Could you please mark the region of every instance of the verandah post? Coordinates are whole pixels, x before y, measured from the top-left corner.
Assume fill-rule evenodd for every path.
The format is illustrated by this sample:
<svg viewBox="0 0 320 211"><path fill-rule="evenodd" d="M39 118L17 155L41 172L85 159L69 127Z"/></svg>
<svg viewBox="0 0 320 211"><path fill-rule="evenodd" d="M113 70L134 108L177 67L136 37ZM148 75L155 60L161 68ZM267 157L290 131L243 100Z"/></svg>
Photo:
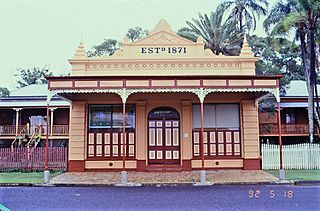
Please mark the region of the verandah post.
<svg viewBox="0 0 320 211"><path fill-rule="evenodd" d="M283 163L282 150L282 139L281 122L280 105L280 100L278 100L277 105L278 106L277 113L278 128L279 144L279 149L280 157L279 155L280 162L279 175L279 179L280 181L284 181L285 179L285 175L283 167Z"/></svg>
<svg viewBox="0 0 320 211"><path fill-rule="evenodd" d="M204 169L204 142L204 106L202 101L200 104L200 113L201 129L201 167L203 171Z"/></svg>
<svg viewBox="0 0 320 211"><path fill-rule="evenodd" d="M48 162L49 164L49 103L51 99L51 94L53 93L49 92L47 97L46 108L46 139L45 146L46 144L45 155L45 165L44 178L44 182L45 184L49 184L50 180L50 175L49 166Z"/></svg>
<svg viewBox="0 0 320 211"><path fill-rule="evenodd" d="M126 150L125 152L126 144L125 134L126 120L126 107L125 109L126 104L127 103L123 102L123 107L122 118L123 116L122 121L123 121L122 124L122 136L123 146L122 144L123 150L122 148L123 156L123 171L125 171L126 165L126 161L125 163L126 159L125 157L126 155Z"/></svg>
<svg viewBox="0 0 320 211"><path fill-rule="evenodd" d="M200 88L200 89L197 93L198 96L200 101L200 115L201 133L201 143L200 141L201 147L200 151L201 155L201 163L200 178L200 182L195 184L196 185L204 186L205 185L211 185L211 183L206 181L205 160L204 162L204 101L206 94L207 94L203 88Z"/></svg>

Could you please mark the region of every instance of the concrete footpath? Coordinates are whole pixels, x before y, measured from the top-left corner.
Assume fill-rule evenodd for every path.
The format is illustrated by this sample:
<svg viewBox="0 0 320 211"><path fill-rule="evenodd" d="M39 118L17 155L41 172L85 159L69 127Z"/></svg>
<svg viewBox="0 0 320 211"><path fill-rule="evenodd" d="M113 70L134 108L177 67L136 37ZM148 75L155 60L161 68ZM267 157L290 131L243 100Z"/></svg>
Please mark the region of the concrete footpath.
<svg viewBox="0 0 320 211"><path fill-rule="evenodd" d="M276 183L279 179L264 171L260 170L213 170L211 171L207 171L206 177L208 182L215 184L261 184ZM163 184L172 185L190 185L196 183L200 181L200 172L196 171L165 173L161 172L157 173L151 172L142 172L128 171L128 182L137 184L146 185L159 185ZM76 173L68 172L62 174L55 177L50 181L52 185L57 185L55 186L64 185L81 185L114 185L120 183L120 172L88 172Z"/></svg>

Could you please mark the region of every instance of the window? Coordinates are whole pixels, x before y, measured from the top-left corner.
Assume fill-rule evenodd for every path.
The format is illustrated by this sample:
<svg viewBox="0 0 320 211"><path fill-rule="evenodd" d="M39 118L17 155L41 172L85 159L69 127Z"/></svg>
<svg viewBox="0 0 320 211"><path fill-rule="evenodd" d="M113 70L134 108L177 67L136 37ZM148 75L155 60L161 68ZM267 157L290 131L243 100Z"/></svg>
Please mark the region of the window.
<svg viewBox="0 0 320 211"><path fill-rule="evenodd" d="M110 106L90 106L89 111L89 127L92 128L111 128L111 117L112 107Z"/></svg>
<svg viewBox="0 0 320 211"><path fill-rule="evenodd" d="M240 130L239 129L240 125L239 104L204 104L204 114L203 153L205 157L240 157L241 155ZM193 116L193 132L192 136L193 146L193 158L200 158L202 151L201 144L202 138L202 134L200 130L201 126L200 105L195 103L192 110Z"/></svg>
<svg viewBox="0 0 320 211"><path fill-rule="evenodd" d="M239 114L239 105L237 104L204 104L204 128L220 128L237 129L240 127ZM194 104L193 107L193 113L192 111L193 119L193 128L201 128L200 104Z"/></svg>
<svg viewBox="0 0 320 211"><path fill-rule="evenodd" d="M125 152L123 152L123 136L122 130L123 124L122 105L89 105L89 119L88 123L89 127L88 134L88 143L87 141L88 149L88 158L97 159L95 158L108 159L122 159L123 153L124 153L127 158L131 159L135 158L135 105L126 105L126 119L125 124L126 128L125 133L125 137L126 143Z"/></svg>
<svg viewBox="0 0 320 211"><path fill-rule="evenodd" d="M89 128L91 129L116 128L122 128L122 105L90 105L89 108ZM126 128L135 128L135 106L133 105L127 105L126 108Z"/></svg>

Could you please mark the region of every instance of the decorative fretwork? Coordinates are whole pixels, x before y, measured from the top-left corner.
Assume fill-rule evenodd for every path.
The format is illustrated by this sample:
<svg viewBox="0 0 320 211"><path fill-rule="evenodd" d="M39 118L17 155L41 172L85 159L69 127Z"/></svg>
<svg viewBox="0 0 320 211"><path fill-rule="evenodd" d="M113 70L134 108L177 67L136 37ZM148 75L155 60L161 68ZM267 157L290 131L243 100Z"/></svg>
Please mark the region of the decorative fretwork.
<svg viewBox="0 0 320 211"><path fill-rule="evenodd" d="M121 98L123 103L125 103L127 99L131 94L140 93L184 93L182 92L192 93L198 96L200 102L204 102L205 97L210 93L223 92L262 92L269 93L273 94L277 101L279 100L279 92L278 88L126 88L118 89L113 89L57 89L49 92L48 98L54 94L63 93L113 93L119 95Z"/></svg>

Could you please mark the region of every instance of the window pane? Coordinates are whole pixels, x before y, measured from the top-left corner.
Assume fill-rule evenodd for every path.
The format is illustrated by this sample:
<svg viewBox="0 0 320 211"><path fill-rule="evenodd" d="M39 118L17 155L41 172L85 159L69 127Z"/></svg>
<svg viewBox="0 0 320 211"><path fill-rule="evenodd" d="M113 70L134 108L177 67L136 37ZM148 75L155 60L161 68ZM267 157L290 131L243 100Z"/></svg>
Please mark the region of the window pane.
<svg viewBox="0 0 320 211"><path fill-rule="evenodd" d="M114 105L113 108L113 115L112 113L113 119L113 128L122 128L122 109L123 109L122 105ZM135 128L135 107L132 105L127 105L126 108L126 128Z"/></svg>
<svg viewBox="0 0 320 211"><path fill-rule="evenodd" d="M204 128L214 128L216 124L215 119L215 108L213 104L204 104Z"/></svg>
<svg viewBox="0 0 320 211"><path fill-rule="evenodd" d="M198 104L194 104L192 107L192 122L193 128L201 128L200 117L200 105Z"/></svg>
<svg viewBox="0 0 320 211"><path fill-rule="evenodd" d="M217 128L224 128L233 129L237 129L240 127L239 118L239 105L237 104L216 104L216 112Z"/></svg>
<svg viewBox="0 0 320 211"><path fill-rule="evenodd" d="M214 128L215 126L215 112L214 105L212 104L204 104L204 128ZM193 128L201 128L201 123L200 108L200 104L195 104L194 106L193 104L192 116L193 124Z"/></svg>
<svg viewBox="0 0 320 211"><path fill-rule="evenodd" d="M135 106L133 105L127 105L126 108L126 127L129 128L135 128Z"/></svg>
<svg viewBox="0 0 320 211"><path fill-rule="evenodd" d="M90 106L89 111L89 127L92 128L110 128L111 126L111 106Z"/></svg>
<svg viewBox="0 0 320 211"><path fill-rule="evenodd" d="M113 108L112 120L113 122L112 121L113 128L121 128L122 126L122 105L114 105Z"/></svg>

